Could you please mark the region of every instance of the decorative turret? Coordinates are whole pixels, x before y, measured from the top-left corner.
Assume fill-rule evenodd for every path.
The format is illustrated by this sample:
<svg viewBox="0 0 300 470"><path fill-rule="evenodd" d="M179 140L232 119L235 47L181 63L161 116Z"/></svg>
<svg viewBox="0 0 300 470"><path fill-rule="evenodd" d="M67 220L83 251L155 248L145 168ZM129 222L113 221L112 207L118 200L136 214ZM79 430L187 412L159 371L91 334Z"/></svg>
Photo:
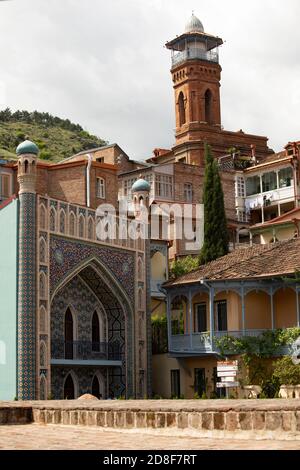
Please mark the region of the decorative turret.
<svg viewBox="0 0 300 470"><path fill-rule="evenodd" d="M36 193L36 174L37 156L39 152L39 149L36 144L28 140L26 140L17 147L16 151L18 158L18 174L19 190L19 194L26 193Z"/></svg>
<svg viewBox="0 0 300 470"><path fill-rule="evenodd" d="M143 209L142 210L143 207L147 209L149 208L149 195L151 188L151 187L148 181L146 181L140 174L140 178L133 184L132 189L132 195L134 207L135 216L139 216L141 213Z"/></svg>

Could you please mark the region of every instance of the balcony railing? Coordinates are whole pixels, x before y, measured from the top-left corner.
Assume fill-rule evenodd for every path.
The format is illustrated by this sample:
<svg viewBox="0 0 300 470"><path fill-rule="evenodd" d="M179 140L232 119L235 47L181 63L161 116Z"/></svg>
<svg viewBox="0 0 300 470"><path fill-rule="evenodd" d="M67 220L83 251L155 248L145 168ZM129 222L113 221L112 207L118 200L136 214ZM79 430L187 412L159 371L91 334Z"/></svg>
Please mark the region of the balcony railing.
<svg viewBox="0 0 300 470"><path fill-rule="evenodd" d="M186 50L179 52L172 57L172 65L173 67L187 60L194 59L199 59L211 62L218 63L219 61L219 56L217 50L207 51L197 48L193 48L193 47Z"/></svg>
<svg viewBox="0 0 300 470"><path fill-rule="evenodd" d="M209 331L204 333L197 333L178 335L171 335L169 351L171 353L185 354L188 353L196 354L211 353L218 353L219 351L214 341L211 341ZM224 331L216 331L213 336L217 339L228 336L236 338L249 337L258 337L271 329L254 329L252 330ZM289 345L281 348L276 352L280 355L287 354L290 349Z"/></svg>
<svg viewBox="0 0 300 470"><path fill-rule="evenodd" d="M51 359L70 360L121 360L121 351L119 343L115 342L111 343L103 342L79 341L73 341L53 340L51 343Z"/></svg>

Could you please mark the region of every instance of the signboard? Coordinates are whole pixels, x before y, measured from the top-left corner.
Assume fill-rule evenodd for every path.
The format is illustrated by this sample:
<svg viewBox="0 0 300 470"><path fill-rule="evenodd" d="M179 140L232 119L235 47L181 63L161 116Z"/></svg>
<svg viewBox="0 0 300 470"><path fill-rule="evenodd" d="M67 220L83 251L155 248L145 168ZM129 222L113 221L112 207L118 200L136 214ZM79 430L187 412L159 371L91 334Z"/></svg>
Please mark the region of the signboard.
<svg viewBox="0 0 300 470"><path fill-rule="evenodd" d="M222 381L216 383L217 388L222 388L239 387L239 382L236 381L237 376L238 372L238 361L220 361L218 362L217 363L217 377L222 379L220 380Z"/></svg>
<svg viewBox="0 0 300 470"><path fill-rule="evenodd" d="M216 386L218 387L216 388L226 388L235 387L239 387L239 382L217 382Z"/></svg>

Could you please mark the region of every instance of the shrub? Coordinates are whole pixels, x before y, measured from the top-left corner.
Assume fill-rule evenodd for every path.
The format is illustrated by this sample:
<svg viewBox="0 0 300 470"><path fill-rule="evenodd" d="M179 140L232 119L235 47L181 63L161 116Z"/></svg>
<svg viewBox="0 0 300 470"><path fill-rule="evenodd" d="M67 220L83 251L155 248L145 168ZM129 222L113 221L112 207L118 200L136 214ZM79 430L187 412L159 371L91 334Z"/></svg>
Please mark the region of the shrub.
<svg viewBox="0 0 300 470"><path fill-rule="evenodd" d="M278 385L296 385L300 384L300 366L294 364L290 356L286 356L273 363L274 367L273 378L278 380Z"/></svg>

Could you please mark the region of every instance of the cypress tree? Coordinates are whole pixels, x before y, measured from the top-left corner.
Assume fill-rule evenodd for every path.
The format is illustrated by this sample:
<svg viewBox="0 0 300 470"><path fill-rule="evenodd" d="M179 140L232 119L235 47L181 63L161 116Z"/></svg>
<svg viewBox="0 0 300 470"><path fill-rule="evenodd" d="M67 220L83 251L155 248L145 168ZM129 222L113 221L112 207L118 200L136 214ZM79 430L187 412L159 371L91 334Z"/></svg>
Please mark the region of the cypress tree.
<svg viewBox="0 0 300 470"><path fill-rule="evenodd" d="M228 252L228 238L227 223L224 204L224 196L220 177L217 164L212 155L211 148L207 143L205 146L205 169L203 195L204 213L204 242L200 256L200 262L203 264L207 263L227 254Z"/></svg>

